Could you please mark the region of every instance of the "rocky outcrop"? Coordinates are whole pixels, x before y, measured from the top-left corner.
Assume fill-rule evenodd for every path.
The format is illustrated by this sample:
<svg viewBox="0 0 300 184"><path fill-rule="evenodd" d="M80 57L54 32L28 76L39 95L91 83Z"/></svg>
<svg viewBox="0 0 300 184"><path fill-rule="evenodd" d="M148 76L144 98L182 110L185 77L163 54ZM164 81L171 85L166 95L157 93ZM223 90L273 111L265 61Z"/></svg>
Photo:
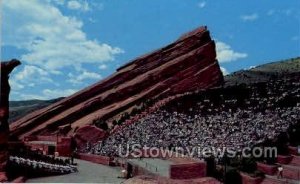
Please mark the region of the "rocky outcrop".
<svg viewBox="0 0 300 184"><path fill-rule="evenodd" d="M161 98L190 91L201 89L205 89L220 85L223 81L223 77L218 63L216 59L215 44L213 40L211 40L209 32L205 27L201 27L181 37L173 43L144 56L138 58L119 68L113 75L58 102L47 107L31 113L15 122L11 126L12 134L21 138L27 135L34 134L50 134L56 131L58 127L67 124L71 124L72 130L91 124L95 118L108 119L131 107L148 99Z"/></svg>
<svg viewBox="0 0 300 184"><path fill-rule="evenodd" d="M103 139L107 136L107 132L103 130L91 125L86 125L88 126L84 126L78 129L73 136L74 139L78 148L82 148L87 145L85 144L88 143L92 145L96 143L98 143L96 142Z"/></svg>
<svg viewBox="0 0 300 184"><path fill-rule="evenodd" d="M1 77L0 84L1 82L0 95L0 171L4 171L5 164L8 158L8 151L7 153L8 147L9 127L8 123L9 111L9 99L10 87L8 79L10 74L15 67L21 64L20 61L16 60L12 60L5 62L1 62L0 69Z"/></svg>

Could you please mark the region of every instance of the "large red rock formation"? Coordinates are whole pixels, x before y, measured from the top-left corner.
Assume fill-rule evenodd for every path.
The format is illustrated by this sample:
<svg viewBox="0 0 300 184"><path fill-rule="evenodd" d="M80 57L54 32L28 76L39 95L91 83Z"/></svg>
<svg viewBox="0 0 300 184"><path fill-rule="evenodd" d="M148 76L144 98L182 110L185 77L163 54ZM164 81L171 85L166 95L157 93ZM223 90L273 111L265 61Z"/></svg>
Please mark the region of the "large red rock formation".
<svg viewBox="0 0 300 184"><path fill-rule="evenodd" d="M12 60L7 62L1 62L0 67L1 78L0 83L1 83L0 94L0 171L3 171L6 162L8 157L8 151L7 153L8 147L9 126L8 124L9 110L9 99L10 87L8 79L10 74L15 67L21 64L20 61L16 60Z"/></svg>
<svg viewBox="0 0 300 184"><path fill-rule="evenodd" d="M172 95L200 89L210 88L219 85L223 82L223 77L218 63L216 59L215 43L210 37L209 31L205 27L201 27L193 31L182 36L173 43L144 56L138 58L130 62L117 70L113 75L62 100L50 106L31 113L15 122L11 126L12 134L21 138L27 135L34 134L48 134L56 131L58 127L70 123L73 130L92 123L95 118L107 119L129 108L135 104L140 103L146 99L152 99L158 97L166 97Z"/></svg>
<svg viewBox="0 0 300 184"><path fill-rule="evenodd" d="M78 147L82 147L83 146L87 143L93 144L100 140L105 138L107 136L107 132L103 131L105 130L100 129L95 126L91 125L87 125L78 129L74 135L73 134L74 140L75 140Z"/></svg>

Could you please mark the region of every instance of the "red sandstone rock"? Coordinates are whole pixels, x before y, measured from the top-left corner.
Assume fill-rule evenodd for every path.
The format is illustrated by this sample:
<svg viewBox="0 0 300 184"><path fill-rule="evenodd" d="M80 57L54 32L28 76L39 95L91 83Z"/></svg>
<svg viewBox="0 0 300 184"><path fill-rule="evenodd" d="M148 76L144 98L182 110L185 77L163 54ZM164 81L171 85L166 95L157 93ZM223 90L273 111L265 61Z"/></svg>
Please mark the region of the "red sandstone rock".
<svg viewBox="0 0 300 184"><path fill-rule="evenodd" d="M59 154L59 156L70 157L72 154L72 138L68 137L61 137L57 143L56 150Z"/></svg>
<svg viewBox="0 0 300 184"><path fill-rule="evenodd" d="M2 183L7 181L7 177L5 172L0 172L0 182Z"/></svg>
<svg viewBox="0 0 300 184"><path fill-rule="evenodd" d="M292 180L296 180L300 181L300 167L298 167L287 165L283 165L283 178L292 179Z"/></svg>
<svg viewBox="0 0 300 184"><path fill-rule="evenodd" d="M101 129L97 128L96 126L88 125L80 128L76 131L73 137L74 137L74 141L75 140L78 147L81 147L86 145L86 143L91 143L91 144L95 143L100 140L104 139L107 135L107 133Z"/></svg>
<svg viewBox="0 0 300 184"><path fill-rule="evenodd" d="M272 175L276 174L277 170L277 166L275 165L271 165L265 164L261 162L257 162L257 170L258 170L266 174L271 175Z"/></svg>
<svg viewBox="0 0 300 184"><path fill-rule="evenodd" d="M70 96L56 103L27 115L15 122L11 126L12 134L21 138L27 135L36 134L49 134L56 131L58 127L67 124L71 124L71 129L91 124L95 118L100 118L106 120L133 106L142 102L146 99L152 99L157 97L164 98L173 95L195 90L211 88L220 85L223 81L223 77L218 63L216 59L215 43L210 37L209 32L205 27L201 27L191 32L186 34L173 43L144 56L138 58L118 69L116 73L105 79Z"/></svg>
<svg viewBox="0 0 300 184"><path fill-rule="evenodd" d="M289 153L292 155L299 155L297 147L288 146Z"/></svg>
<svg viewBox="0 0 300 184"><path fill-rule="evenodd" d="M0 67L0 80L1 78L0 85L1 83L0 92L0 171L4 171L5 166L8 158L8 147L9 127L8 123L9 113L9 99L10 87L8 79L10 74L15 67L21 64L20 61L14 59L10 61L6 62L1 62ZM0 182L6 181L6 178L4 174L0 175Z"/></svg>
<svg viewBox="0 0 300 184"><path fill-rule="evenodd" d="M296 166L300 167L300 156L293 155L292 158L291 164Z"/></svg>
<svg viewBox="0 0 300 184"><path fill-rule="evenodd" d="M277 158L277 162L281 164L289 164L291 162L292 158L292 156L280 155L278 155Z"/></svg>
<svg viewBox="0 0 300 184"><path fill-rule="evenodd" d="M243 173L241 172L240 174L242 178L242 183L245 184L260 184L262 182L263 178L259 177L252 177L249 175L245 173Z"/></svg>
<svg viewBox="0 0 300 184"><path fill-rule="evenodd" d="M25 176L21 176L17 178L12 181L11 183L25 183L26 181L26 177Z"/></svg>

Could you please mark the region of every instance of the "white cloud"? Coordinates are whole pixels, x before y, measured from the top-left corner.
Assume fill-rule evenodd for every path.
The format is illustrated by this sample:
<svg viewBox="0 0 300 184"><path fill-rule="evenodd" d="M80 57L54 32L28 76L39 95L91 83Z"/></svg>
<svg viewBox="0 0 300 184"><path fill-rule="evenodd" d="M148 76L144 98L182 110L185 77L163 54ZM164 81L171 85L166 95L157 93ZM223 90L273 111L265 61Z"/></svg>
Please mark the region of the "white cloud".
<svg viewBox="0 0 300 184"><path fill-rule="evenodd" d="M31 87L35 87L36 84L34 83L29 83L28 86Z"/></svg>
<svg viewBox="0 0 300 184"><path fill-rule="evenodd" d="M24 85L21 84L14 80L9 79L9 84L10 82L11 89L16 90L20 90L24 89Z"/></svg>
<svg viewBox="0 0 300 184"><path fill-rule="evenodd" d="M51 99L59 97L66 97L70 95L71 95L77 91L79 90L75 89L66 89L62 90L58 89L60 90L54 89L56 90L48 89L44 89L42 93L43 93L43 97L46 99Z"/></svg>
<svg viewBox="0 0 300 184"><path fill-rule="evenodd" d="M65 1L63 0L50 0L50 2L52 2L58 5L64 5Z"/></svg>
<svg viewBox="0 0 300 184"><path fill-rule="evenodd" d="M54 83L54 82L51 78L48 72L38 67L30 65L25 65L23 69L11 77L10 82L12 85L12 89L16 90L20 90L26 87L32 87L36 85L34 84L50 83Z"/></svg>
<svg viewBox="0 0 300 184"><path fill-rule="evenodd" d="M46 98L45 97L41 95L29 94L20 93L16 93L16 95L20 96L18 97L20 98L15 100L26 100L35 99L42 100L46 100Z"/></svg>
<svg viewBox="0 0 300 184"><path fill-rule="evenodd" d="M61 11L52 4L45 1L32 0L28 1L10 0L3 3L3 14L4 18L3 27L3 34L7 36L3 38L4 45L6 46L10 45L26 51L26 54L21 55L21 60L29 64L34 65L47 70L56 71L65 67L82 67L80 66L87 63L99 65L104 62L114 60L116 54L123 53L123 50L117 47L113 47L105 43L102 43L95 39L93 40L88 39L86 35L82 30L83 23L76 18L63 15Z"/></svg>
<svg viewBox="0 0 300 184"><path fill-rule="evenodd" d="M90 10L90 7L87 1L71 0L69 2L68 0L67 7L68 8L72 10L78 10L83 11L85 12Z"/></svg>
<svg viewBox="0 0 300 184"><path fill-rule="evenodd" d="M6 0L3 4L3 32L4 36L2 45L15 47L24 51L20 58L24 67L17 70L10 80L12 87L13 98L18 99L26 99L33 98L44 99L55 98L61 96L66 96L75 91L74 89L58 90L45 90L45 86L51 85L62 86L69 77L63 75L66 70L73 72L82 72L83 68L86 64L96 67L104 64L115 59L115 56L124 52L121 48L111 46L96 39L88 39L85 32L82 30L83 26L83 22L74 17L64 15L56 6L67 6L68 1L64 0L47 0L43 1L39 0ZM83 82L88 79L99 80L101 75L84 70L85 71L74 78L79 82ZM81 4L81 11L103 8L102 4L95 4L91 3L91 8L86 1L78 0ZM60 75L61 81L54 81L54 75Z"/></svg>
<svg viewBox="0 0 300 184"><path fill-rule="evenodd" d="M199 2L197 5L199 8L204 8L206 6L206 2L204 1Z"/></svg>
<svg viewBox="0 0 300 184"><path fill-rule="evenodd" d="M60 97L65 97L69 96L73 94L78 90L76 89L66 89L58 90L44 89L41 94L28 94L24 93L14 92L12 93L16 93L19 97L19 101L20 100L37 99L42 100L52 99Z"/></svg>
<svg viewBox="0 0 300 184"><path fill-rule="evenodd" d="M77 75L76 76L71 73L68 74L69 78L68 82L72 83L73 84L80 84L85 80L92 80L90 79L98 80L102 79L102 76L99 74L93 72L83 71L81 74Z"/></svg>
<svg viewBox="0 0 300 184"><path fill-rule="evenodd" d="M243 53L235 51L231 48L231 46L223 42L218 41L217 40L216 45L217 58L220 63L222 63L234 61L240 59L246 58L248 55L247 53Z"/></svg>
<svg viewBox="0 0 300 184"><path fill-rule="evenodd" d="M88 17L89 22L94 23L98 22L97 21L97 20L90 17L89 19Z"/></svg>
<svg viewBox="0 0 300 184"><path fill-rule="evenodd" d="M229 73L226 68L222 67L220 67L221 70L224 76L229 74Z"/></svg>
<svg viewBox="0 0 300 184"><path fill-rule="evenodd" d="M35 66L27 65L25 65L22 71L19 72L14 75L13 78L14 80L22 82L27 84L32 81L33 82L38 83L47 82L52 83L53 81L50 77L49 73L47 71Z"/></svg>
<svg viewBox="0 0 300 184"><path fill-rule="evenodd" d="M89 4L91 5L91 9L95 10L99 10L100 11L104 9L104 4L99 1L95 1L97 2L93 1Z"/></svg>
<svg viewBox="0 0 300 184"><path fill-rule="evenodd" d="M284 16L289 16L293 15L293 14L298 12L299 11L293 8L288 8L290 9L272 9L268 10L266 14L269 16L277 15ZM297 16L296 13L295 15Z"/></svg>
<svg viewBox="0 0 300 184"><path fill-rule="evenodd" d="M257 13L253 13L253 14L246 15L242 15L241 18L243 21L253 21L259 18L259 17Z"/></svg>
<svg viewBox="0 0 300 184"><path fill-rule="evenodd" d="M101 70L103 70L107 69L107 65L103 64L99 66L100 71Z"/></svg>
<svg viewBox="0 0 300 184"><path fill-rule="evenodd" d="M35 66L27 65L25 65L23 70L16 74L15 77L16 80L21 80L33 78L37 76L46 76L50 75L44 70Z"/></svg>

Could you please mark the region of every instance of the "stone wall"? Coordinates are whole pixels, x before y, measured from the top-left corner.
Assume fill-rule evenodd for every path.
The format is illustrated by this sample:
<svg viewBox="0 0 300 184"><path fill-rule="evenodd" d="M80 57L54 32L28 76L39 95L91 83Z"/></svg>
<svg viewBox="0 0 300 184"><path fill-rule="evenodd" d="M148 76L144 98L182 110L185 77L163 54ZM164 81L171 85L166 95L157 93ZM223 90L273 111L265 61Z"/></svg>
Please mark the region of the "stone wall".
<svg viewBox="0 0 300 184"><path fill-rule="evenodd" d="M70 157L72 154L72 149L71 145L72 139L71 137L62 137L57 143L56 150L59 154L59 156Z"/></svg>
<svg viewBox="0 0 300 184"><path fill-rule="evenodd" d="M75 156L79 159L85 160L88 161L99 164L107 165L111 165L112 159L109 157L97 155L87 154L80 153Z"/></svg>
<svg viewBox="0 0 300 184"><path fill-rule="evenodd" d="M205 177L206 175L206 163L204 162L198 162L200 163L195 163L179 164L175 164L170 166L170 178L173 179L191 179Z"/></svg>

